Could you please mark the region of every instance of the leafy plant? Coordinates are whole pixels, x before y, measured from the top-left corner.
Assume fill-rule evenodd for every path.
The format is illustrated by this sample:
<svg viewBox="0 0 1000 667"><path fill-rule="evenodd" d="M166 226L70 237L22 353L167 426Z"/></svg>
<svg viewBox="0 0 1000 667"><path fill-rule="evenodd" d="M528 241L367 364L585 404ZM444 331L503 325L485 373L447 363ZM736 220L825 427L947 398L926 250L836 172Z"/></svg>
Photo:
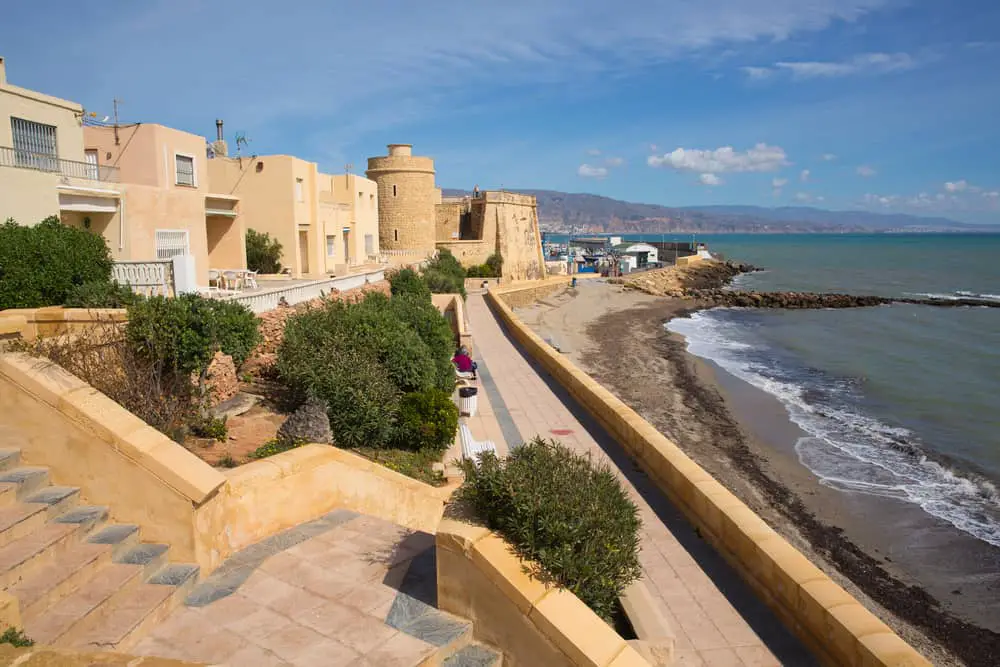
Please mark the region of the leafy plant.
<svg viewBox="0 0 1000 667"><path fill-rule="evenodd" d="M231 453L227 452L218 461L218 466L226 468L234 468L239 465L235 458L233 457Z"/></svg>
<svg viewBox="0 0 1000 667"><path fill-rule="evenodd" d="M400 405L400 414L396 439L399 448L408 450L433 452L443 454L453 443L458 424L458 410L449 393L436 389L432 389L421 392L414 392L404 396Z"/></svg>
<svg viewBox="0 0 1000 667"><path fill-rule="evenodd" d="M470 267L466 270L467 277L474 278L494 278L502 276L502 257L498 254L493 254L488 258L484 264Z"/></svg>
<svg viewBox="0 0 1000 667"><path fill-rule="evenodd" d="M571 591L606 621L612 619L618 597L641 573L638 556L640 520L637 507L630 499L613 471L605 464L594 464L589 457L578 454L557 442L538 438L512 450L505 460L486 453L477 464L464 460L465 481L457 494L488 527L502 535L518 555L533 564L534 574L543 580L555 582Z"/></svg>
<svg viewBox="0 0 1000 667"><path fill-rule="evenodd" d="M249 454L248 458L252 460L257 460L269 457L298 447L304 444L304 442L288 441L283 441L276 439L272 439L262 445L253 452Z"/></svg>
<svg viewBox="0 0 1000 667"><path fill-rule="evenodd" d="M135 294L127 285L121 285L116 282L96 281L92 281L72 287L68 292L64 303L65 307L82 308L125 308L142 299L140 295Z"/></svg>
<svg viewBox="0 0 1000 667"><path fill-rule="evenodd" d="M72 290L87 283L97 282L110 283L112 263L111 255L104 237L85 230L63 225L58 217L52 216L33 226L22 226L9 219L0 228L0 310L11 308L31 308L63 304Z"/></svg>
<svg viewBox="0 0 1000 667"><path fill-rule="evenodd" d="M280 262L283 252L282 244L276 239L272 239L268 233L261 233L249 228L246 235L246 253L248 269L266 274L273 274L280 273L282 268Z"/></svg>
<svg viewBox="0 0 1000 667"><path fill-rule="evenodd" d="M460 293L464 299L466 295L464 284L467 272L449 250L443 249L438 252L438 256L427 264L422 273L422 278L432 293Z"/></svg>
<svg viewBox="0 0 1000 667"><path fill-rule="evenodd" d="M0 636L0 644L9 644L19 648L33 646L35 642L26 636L22 630L11 626L6 629Z"/></svg>
<svg viewBox="0 0 1000 667"><path fill-rule="evenodd" d="M223 443L228 437L227 419L207 415L194 420L191 425L192 430L197 437L210 438Z"/></svg>
<svg viewBox="0 0 1000 667"><path fill-rule="evenodd" d="M389 303L390 308L398 318L415 330L419 337L427 346L436 370L435 388L451 392L455 379L455 371L451 360L455 347L455 336L448 321L430 301L404 294L392 298Z"/></svg>
<svg viewBox="0 0 1000 667"><path fill-rule="evenodd" d="M401 295L410 295L425 299L429 302L431 292L426 283L413 269L405 268L389 274L388 278L390 283L391 293L394 297Z"/></svg>

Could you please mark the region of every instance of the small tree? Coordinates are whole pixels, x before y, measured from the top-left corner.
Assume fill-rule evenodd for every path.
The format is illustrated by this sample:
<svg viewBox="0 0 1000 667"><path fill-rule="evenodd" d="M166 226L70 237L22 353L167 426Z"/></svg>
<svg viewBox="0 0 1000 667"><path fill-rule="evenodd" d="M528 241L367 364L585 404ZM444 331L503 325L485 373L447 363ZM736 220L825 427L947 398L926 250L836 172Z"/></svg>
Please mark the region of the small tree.
<svg viewBox="0 0 1000 667"><path fill-rule="evenodd" d="M247 266L251 270L266 274L273 274L280 273L282 268L280 261L283 250L281 243L276 239L272 239L268 233L260 233L252 229L247 229L246 246Z"/></svg>

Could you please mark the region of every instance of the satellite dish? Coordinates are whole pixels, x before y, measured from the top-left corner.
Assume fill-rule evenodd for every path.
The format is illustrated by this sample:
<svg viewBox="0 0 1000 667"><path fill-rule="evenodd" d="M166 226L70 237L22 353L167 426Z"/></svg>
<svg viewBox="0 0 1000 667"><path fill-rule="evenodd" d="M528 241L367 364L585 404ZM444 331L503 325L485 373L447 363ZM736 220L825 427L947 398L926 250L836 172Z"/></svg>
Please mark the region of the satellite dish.
<svg viewBox="0 0 1000 667"><path fill-rule="evenodd" d="M110 117L106 115L107 116L104 116L101 122L104 123L108 122L110 119Z"/></svg>

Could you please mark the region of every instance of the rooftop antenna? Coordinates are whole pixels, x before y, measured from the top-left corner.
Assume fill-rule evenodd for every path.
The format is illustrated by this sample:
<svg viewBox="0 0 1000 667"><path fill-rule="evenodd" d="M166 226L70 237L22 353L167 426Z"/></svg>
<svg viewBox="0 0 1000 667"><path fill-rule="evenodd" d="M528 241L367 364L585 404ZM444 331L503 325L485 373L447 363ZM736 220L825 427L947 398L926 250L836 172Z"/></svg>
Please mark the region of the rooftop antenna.
<svg viewBox="0 0 1000 667"><path fill-rule="evenodd" d="M123 101L116 97L113 100L114 132L114 138L116 146L120 145L119 130L119 115L118 110L119 104Z"/></svg>

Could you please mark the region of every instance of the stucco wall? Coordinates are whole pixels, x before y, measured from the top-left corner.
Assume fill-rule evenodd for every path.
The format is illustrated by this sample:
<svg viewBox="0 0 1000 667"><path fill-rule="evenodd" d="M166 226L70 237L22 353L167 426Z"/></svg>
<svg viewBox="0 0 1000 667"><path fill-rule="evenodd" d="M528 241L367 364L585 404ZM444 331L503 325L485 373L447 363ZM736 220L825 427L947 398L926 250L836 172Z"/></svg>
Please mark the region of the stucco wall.
<svg viewBox="0 0 1000 667"><path fill-rule="evenodd" d="M78 104L8 84L0 84L0 147L13 147L11 116L55 126L58 158L84 162L83 132L81 123L82 107ZM56 188L60 178L59 174L15 167L0 167L0 223L11 217L23 225L33 225L46 217L59 214L59 206Z"/></svg>
<svg viewBox="0 0 1000 667"><path fill-rule="evenodd" d="M487 293L486 300L514 338L641 464L643 470L741 575L791 630L830 665L931 665L921 655L779 535L742 502L638 414L547 344L513 314L505 299L517 300L517 292L531 292L531 288L510 290L507 294Z"/></svg>
<svg viewBox="0 0 1000 667"><path fill-rule="evenodd" d="M126 210L126 245L128 258L140 261L156 259L155 231L160 230L186 230L188 234L190 251L195 258L199 284L207 285L209 265L204 193L194 188L175 189L152 186L129 184L125 192Z"/></svg>
<svg viewBox="0 0 1000 667"><path fill-rule="evenodd" d="M473 621L474 636L482 642L499 648L504 655L503 664L513 667L568 667L573 666L602 667L648 667L648 663L618 634L569 591L545 585L525 573L525 563L512 554L504 540L485 528L445 518L439 526L436 537L438 608Z"/></svg>

